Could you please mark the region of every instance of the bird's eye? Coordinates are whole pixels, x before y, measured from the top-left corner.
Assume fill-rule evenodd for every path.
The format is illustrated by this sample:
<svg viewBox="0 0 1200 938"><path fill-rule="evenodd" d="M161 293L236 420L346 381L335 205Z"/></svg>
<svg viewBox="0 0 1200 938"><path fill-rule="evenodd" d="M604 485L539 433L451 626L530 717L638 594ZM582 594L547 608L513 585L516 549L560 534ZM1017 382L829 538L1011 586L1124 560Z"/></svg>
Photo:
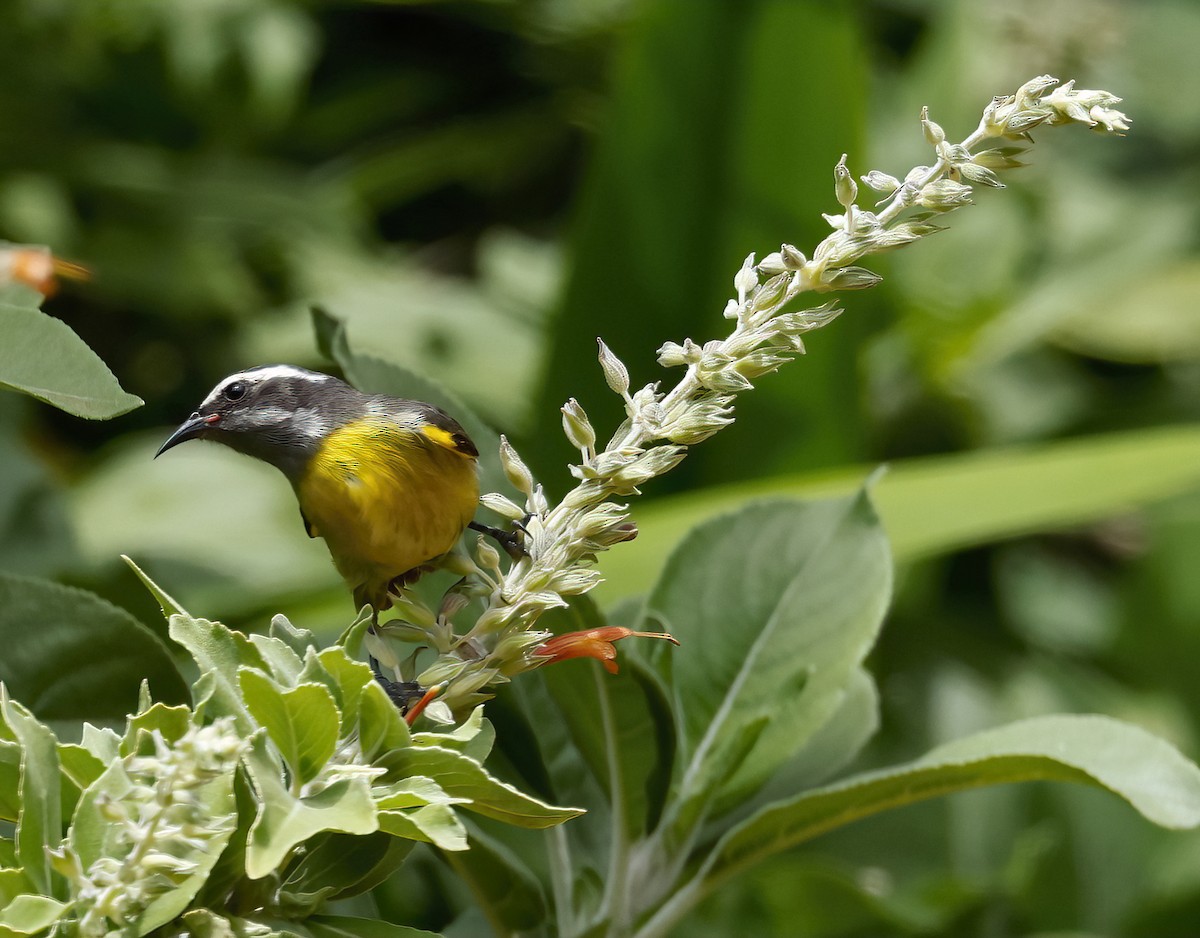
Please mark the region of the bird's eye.
<svg viewBox="0 0 1200 938"><path fill-rule="evenodd" d="M223 394L225 398L231 401L237 401L244 397L247 389L246 383L240 381L236 381L231 383L223 389Z"/></svg>

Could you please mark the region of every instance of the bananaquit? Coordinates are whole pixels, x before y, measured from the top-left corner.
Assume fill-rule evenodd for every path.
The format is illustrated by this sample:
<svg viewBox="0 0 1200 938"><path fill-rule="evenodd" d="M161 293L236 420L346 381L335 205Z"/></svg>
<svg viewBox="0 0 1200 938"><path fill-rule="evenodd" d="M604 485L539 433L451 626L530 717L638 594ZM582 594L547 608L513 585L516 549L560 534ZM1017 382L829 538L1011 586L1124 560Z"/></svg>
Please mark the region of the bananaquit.
<svg viewBox="0 0 1200 938"><path fill-rule="evenodd" d="M445 412L425 402L364 394L331 376L287 365L267 365L234 374L220 381L199 407L162 445L156 456L189 439L213 440L278 467L292 484L308 536L324 538L335 565L353 593L357 606L370 605L375 614L391 606L389 594L410 582L451 549L472 520L479 497L478 450L461 426Z"/></svg>

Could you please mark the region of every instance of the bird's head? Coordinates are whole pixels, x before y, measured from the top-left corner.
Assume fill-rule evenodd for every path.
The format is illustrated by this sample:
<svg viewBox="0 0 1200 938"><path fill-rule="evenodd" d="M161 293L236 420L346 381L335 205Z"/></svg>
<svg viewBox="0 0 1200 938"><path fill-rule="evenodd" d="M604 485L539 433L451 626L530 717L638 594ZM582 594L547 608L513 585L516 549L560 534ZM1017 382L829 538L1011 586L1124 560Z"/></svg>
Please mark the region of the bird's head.
<svg viewBox="0 0 1200 938"><path fill-rule="evenodd" d="M331 431L362 413L362 395L335 377L288 365L267 365L238 372L220 381L191 416L178 427L159 448L156 457L179 444L194 439L212 440L275 465L290 477L299 471Z"/></svg>

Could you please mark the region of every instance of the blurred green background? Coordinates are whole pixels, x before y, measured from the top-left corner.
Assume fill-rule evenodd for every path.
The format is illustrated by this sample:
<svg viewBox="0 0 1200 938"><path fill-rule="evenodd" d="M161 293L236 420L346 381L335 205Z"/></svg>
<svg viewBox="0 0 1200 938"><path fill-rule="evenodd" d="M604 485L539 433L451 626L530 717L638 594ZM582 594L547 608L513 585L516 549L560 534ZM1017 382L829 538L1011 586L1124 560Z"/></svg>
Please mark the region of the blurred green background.
<svg viewBox="0 0 1200 938"><path fill-rule="evenodd" d="M1116 432L1135 476L1176 473L1155 498L1090 512L1087 521L960 549L902 550L897 603L873 662L883 696L883 733L865 761L908 758L940 740L1032 712L1099 710L1135 721L1200 755L1200 492L1170 460L1196 458L1197 448L1157 446L1165 426L1189 439L1200 417L1200 70L1200 6L1185 0L874 0L488 0L410 3L261 0L8 0L0 33L0 240L43 244L94 271L91 282L68 285L44 307L80 333L146 407L106 424L80 421L13 395L0 396L0 570L50 577L94 589L161 631L155 607L117 557L129 553L192 612L253 629L281 610L299 624L334 636L352 613L321 543L305 539L289 490L271 469L214 447L190 447L152 463L155 447L225 373L274 360L321 368L308 316L314 302L346 320L353 348L439 379L515 441L552 492L569 485L557 406L574 395L604 429L619 412L593 361L598 334L628 363L636 383L660 378L653 351L665 340L714 338L741 258L789 242L808 250L828 231L833 163L845 151L857 176L876 168L898 175L929 158L916 118L923 103L955 139L968 134L987 100L1042 72L1119 93L1135 123L1125 140L1046 130L1026 168L949 220L952 231L874 264L885 284L845 298L848 313L809 342L810 354L739 401L737 423L646 494L643 527L713 485L732 498L809 482L832 470L937 457L934 468L1023 446L1036 455L1073 438L1098 439L1097 493L1113 481L1101 457ZM1200 838L1151 830L1124 806L1087 791L1035 787L975 794L900 812L827 839L733 887L685 929L688 935L1196 935L1200 918ZM1035 473L1020 485L973 491L974 502L1003 517L1048 494ZM924 518L908 516L892 535L918 540ZM619 577L603 595L611 603L627 592Z"/></svg>

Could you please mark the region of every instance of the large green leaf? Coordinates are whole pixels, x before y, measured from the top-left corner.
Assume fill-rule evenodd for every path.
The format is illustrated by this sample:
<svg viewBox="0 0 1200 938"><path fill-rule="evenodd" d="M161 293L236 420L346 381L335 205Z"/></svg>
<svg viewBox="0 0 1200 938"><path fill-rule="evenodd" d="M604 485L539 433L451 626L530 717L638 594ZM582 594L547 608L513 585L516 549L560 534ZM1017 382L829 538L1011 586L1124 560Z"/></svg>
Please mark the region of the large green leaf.
<svg viewBox="0 0 1200 938"><path fill-rule="evenodd" d="M873 488L873 496L897 560L904 561L1012 536L1094 521L1200 486L1200 429L1185 426L1124 432L1071 441L896 462ZM649 589L666 553L698 523L758 498L786 496L808 498L847 493L859 486L868 469L854 469L781 477L665 498L642 507L637 514L639 538L604 555L601 568L608 580L595 593L604 602Z"/></svg>
<svg viewBox="0 0 1200 938"><path fill-rule="evenodd" d="M283 877L279 892L280 909L287 915L302 915L320 908L326 900L359 894L395 870L407 855L411 846L398 838L381 831L368 835L354 835L330 832L312 838L303 854L290 865Z"/></svg>
<svg viewBox="0 0 1200 938"><path fill-rule="evenodd" d="M420 842L430 843L444 851L463 851L468 849L466 829L452 808L446 804L430 804L419 807L401 810L383 810L379 812L380 829L396 836Z"/></svg>
<svg viewBox="0 0 1200 938"><path fill-rule="evenodd" d="M758 807L765 803L789 797L835 776L847 766L874 735L879 728L879 699L874 680L864 668L855 672L840 699L837 709L801 750L772 776L764 787L746 807Z"/></svg>
<svg viewBox="0 0 1200 938"><path fill-rule="evenodd" d="M0 301L0 333L5 339L0 345L0 387L23 392L74 415L91 419L107 419L131 411L143 403L140 399L123 391L116 379L100 358L64 323L31 306L22 306Z"/></svg>
<svg viewBox="0 0 1200 938"><path fill-rule="evenodd" d="M879 812L929 798L987 785L1036 780L1069 781L1104 788L1123 798L1147 819L1164 827L1179 829L1200 827L1200 769L1167 743L1138 728L1106 717L1090 715L1056 715L1020 721L942 745L912 763L856 776L767 807L722 836L702 868L706 888L775 854L833 829Z"/></svg>
<svg viewBox="0 0 1200 938"><path fill-rule="evenodd" d="M214 716L233 716L241 733L248 734L255 728L242 698L238 677L239 668L244 664L266 672L267 666L258 650L242 633L231 630L220 623L179 614L169 617L169 635L190 653L201 673L208 683L208 693L206 699L194 701L198 706L203 702L211 706Z"/></svg>
<svg viewBox="0 0 1200 938"><path fill-rule="evenodd" d="M42 933L59 919L67 907L66 903L45 896L23 895L15 898L0 911L0 932L6 931L10 934L31 935Z"/></svg>
<svg viewBox="0 0 1200 938"><path fill-rule="evenodd" d="M727 805L759 788L815 735L838 708L862 660L873 645L890 595L891 569L886 539L864 492L847 498L801 503L781 502L758 504L700 526L676 549L646 604L646 616L659 621L683 643L682 648L661 650L658 658L672 689L682 727L682 798L720 791ZM742 758L730 759L734 749L742 750Z"/></svg>
<svg viewBox="0 0 1200 938"><path fill-rule="evenodd" d="M242 667L239 672L239 681L247 708L260 726L264 727L281 754L291 774L291 787L296 790L316 778L334 753L339 735L339 716L332 692L322 684L306 683L284 690L257 669Z"/></svg>
<svg viewBox="0 0 1200 938"><path fill-rule="evenodd" d="M548 805L494 778L475 760L449 749L430 746L396 749L375 760L377 764L387 767L390 776L398 778L416 775L431 777L448 795L464 799L463 806L482 815L522 827L543 828L558 824L582 814L581 809Z"/></svg>
<svg viewBox="0 0 1200 938"><path fill-rule="evenodd" d="M11 699L4 685L0 682L0 716L20 747L20 811L15 834L16 857L29 880L43 896L62 896L63 879L52 871L47 851L60 847L63 830L57 741L53 733L22 706Z"/></svg>
<svg viewBox="0 0 1200 938"><path fill-rule="evenodd" d="M471 830L469 850L443 856L445 860L470 888L476 901L499 934L525 933L537 928L546 919L547 907L540 883L518 856L501 843L475 830Z"/></svg>
<svg viewBox="0 0 1200 938"><path fill-rule="evenodd" d="M44 719L120 719L135 708L141 681L148 680L157 699L175 703L187 699L187 689L164 644L151 631L126 612L87 592L41 580L0 573L0 677L15 695Z"/></svg>
<svg viewBox="0 0 1200 938"><path fill-rule="evenodd" d="M245 760L259 801L258 813L250 829L246 852L246 875L252 879L259 879L278 869L294 847L316 834L332 831L354 834L371 834L380 828L368 785L363 778L340 779L313 794L298 797L289 790L282 777L281 765L269 749L265 735L255 735Z"/></svg>

